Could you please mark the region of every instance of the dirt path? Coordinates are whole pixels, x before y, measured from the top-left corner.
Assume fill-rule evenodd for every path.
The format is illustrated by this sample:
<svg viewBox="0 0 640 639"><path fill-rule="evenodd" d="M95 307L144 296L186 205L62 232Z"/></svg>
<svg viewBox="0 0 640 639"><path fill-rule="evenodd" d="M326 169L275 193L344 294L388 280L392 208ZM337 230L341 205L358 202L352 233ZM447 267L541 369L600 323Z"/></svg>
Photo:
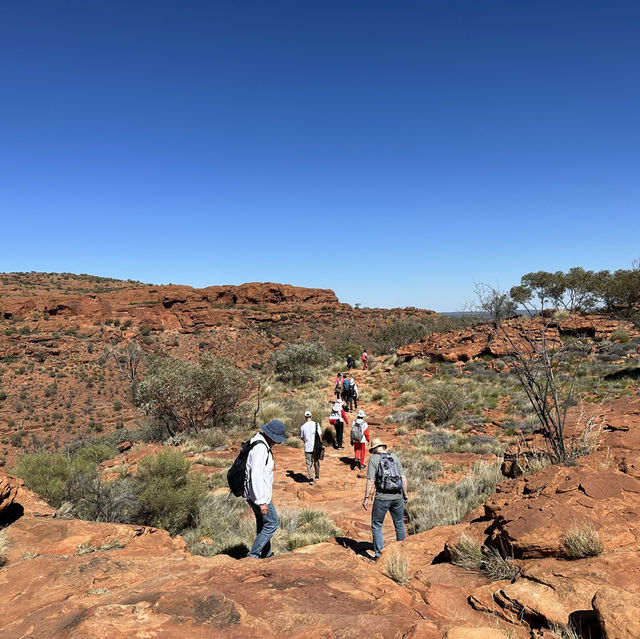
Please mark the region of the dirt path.
<svg viewBox="0 0 640 639"><path fill-rule="evenodd" d="M370 511L365 511L362 507L366 478L366 470L350 470L354 454L353 447L349 445L350 426L345 428L344 450L337 450L327 446L324 460L320 463L321 480L309 486L303 448L297 449L279 445L275 450L276 469L274 475L273 501L275 505L291 508L309 508L326 512L344 532L344 544L353 545L371 541ZM379 437L392 446L395 438L395 427L383 425L379 407L359 404L359 408L365 410L370 428L370 438ZM395 536L391 518L387 516L383 530L385 542L395 540ZM360 391L366 387L368 372L359 370L353 374ZM328 402L334 399L333 386L330 379L325 392ZM355 411L348 413L350 425L355 417ZM369 451L367 446L365 465L369 457ZM329 423L322 423L323 431ZM305 419L301 417L301 425Z"/></svg>

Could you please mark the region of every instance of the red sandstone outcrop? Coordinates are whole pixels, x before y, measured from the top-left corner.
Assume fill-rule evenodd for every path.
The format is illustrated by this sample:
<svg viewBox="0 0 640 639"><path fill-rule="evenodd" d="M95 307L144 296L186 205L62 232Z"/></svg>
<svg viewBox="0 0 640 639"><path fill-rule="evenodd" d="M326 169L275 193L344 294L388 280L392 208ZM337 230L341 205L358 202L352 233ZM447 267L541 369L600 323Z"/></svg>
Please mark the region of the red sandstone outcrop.
<svg viewBox="0 0 640 639"><path fill-rule="evenodd" d="M541 341L543 333L549 349L561 345L561 336L572 335L589 337L593 339L608 339L617 329L623 329L632 337L640 334L631 322L616 320L600 315L587 316L574 316L558 321L538 317L509 320L503 324L504 334L496 334L490 324L481 324L469 327L463 330L444 333L435 333L418 342L402 347L397 351L397 356L407 361L415 357L429 357L437 361L454 362L466 362L485 355L496 357L502 357L518 351L526 354L532 351L531 342Z"/></svg>
<svg viewBox="0 0 640 639"><path fill-rule="evenodd" d="M18 491L18 487L22 484L21 480L4 474L0 474L0 514L13 503Z"/></svg>

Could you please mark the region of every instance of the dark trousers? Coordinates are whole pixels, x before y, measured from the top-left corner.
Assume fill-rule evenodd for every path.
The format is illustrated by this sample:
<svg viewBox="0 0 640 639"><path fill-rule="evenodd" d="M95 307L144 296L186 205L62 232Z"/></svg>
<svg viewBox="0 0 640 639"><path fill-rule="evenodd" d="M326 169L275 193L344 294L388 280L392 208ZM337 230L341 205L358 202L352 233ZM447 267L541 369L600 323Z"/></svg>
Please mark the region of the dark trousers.
<svg viewBox="0 0 640 639"><path fill-rule="evenodd" d="M344 422L341 420L336 422L335 426L334 426L336 434L336 447L343 447L343 438Z"/></svg>

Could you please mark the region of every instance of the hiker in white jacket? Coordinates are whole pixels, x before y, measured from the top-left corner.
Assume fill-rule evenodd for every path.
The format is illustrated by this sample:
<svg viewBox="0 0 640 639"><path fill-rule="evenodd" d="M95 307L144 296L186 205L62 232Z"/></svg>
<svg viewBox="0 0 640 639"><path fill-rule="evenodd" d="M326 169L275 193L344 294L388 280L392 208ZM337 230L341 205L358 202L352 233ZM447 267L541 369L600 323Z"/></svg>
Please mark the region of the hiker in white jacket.
<svg viewBox="0 0 640 639"><path fill-rule="evenodd" d="M274 464L273 454L271 448L274 444L283 443L286 439L286 432L284 424L278 420L272 420L267 424L260 427L262 431L252 437L250 443L259 442L249 452L246 463L244 496L255 514L257 536L248 554L251 558L265 558L272 555L270 540L279 525L278 515L272 501L273 474Z"/></svg>

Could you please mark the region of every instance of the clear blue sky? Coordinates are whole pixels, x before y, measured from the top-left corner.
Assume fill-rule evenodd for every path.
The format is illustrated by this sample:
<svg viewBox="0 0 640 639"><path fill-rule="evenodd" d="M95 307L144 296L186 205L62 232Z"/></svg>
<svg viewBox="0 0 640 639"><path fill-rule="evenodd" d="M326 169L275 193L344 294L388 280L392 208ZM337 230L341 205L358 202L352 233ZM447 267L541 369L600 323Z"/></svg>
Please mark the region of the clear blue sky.
<svg viewBox="0 0 640 639"><path fill-rule="evenodd" d="M0 271L67 271L198 286L263 280L333 288L343 301L371 306L417 306L454 311L472 298L473 281L508 287L531 270L627 268L640 252L640 3L595 0L477 1L288 1L36 0L0 4Z"/></svg>

